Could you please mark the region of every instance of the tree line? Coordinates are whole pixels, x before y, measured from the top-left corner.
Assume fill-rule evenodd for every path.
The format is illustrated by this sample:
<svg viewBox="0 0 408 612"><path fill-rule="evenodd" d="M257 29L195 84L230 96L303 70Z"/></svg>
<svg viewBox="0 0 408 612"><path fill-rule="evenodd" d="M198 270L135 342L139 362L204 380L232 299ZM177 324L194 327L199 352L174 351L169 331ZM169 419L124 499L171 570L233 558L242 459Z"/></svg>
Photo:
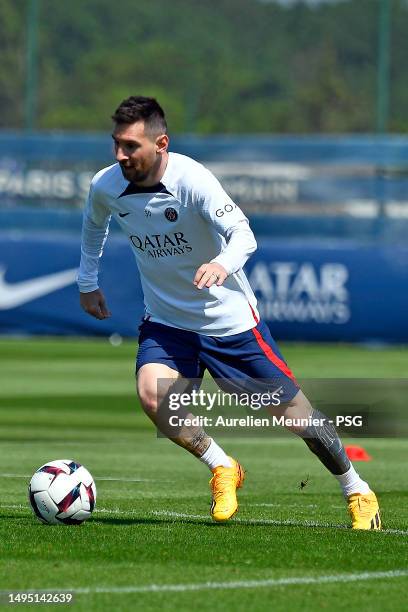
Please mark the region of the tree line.
<svg viewBox="0 0 408 612"><path fill-rule="evenodd" d="M289 6L257 0L123 0L118 4L108 0L72 0L68 3L49 0L38 0L38 62L36 124L37 129L94 131L110 129L110 114L122 99L133 93L156 96L166 110L172 133L318 133L373 132L375 128L377 81L379 0L353 0L310 6L300 1ZM23 128L27 69L27 22L28 0L3 0L0 4L0 128ZM405 74L405 65L408 54L408 3L404 0L391 0L391 55L389 132L405 132L408 126L408 80Z"/></svg>

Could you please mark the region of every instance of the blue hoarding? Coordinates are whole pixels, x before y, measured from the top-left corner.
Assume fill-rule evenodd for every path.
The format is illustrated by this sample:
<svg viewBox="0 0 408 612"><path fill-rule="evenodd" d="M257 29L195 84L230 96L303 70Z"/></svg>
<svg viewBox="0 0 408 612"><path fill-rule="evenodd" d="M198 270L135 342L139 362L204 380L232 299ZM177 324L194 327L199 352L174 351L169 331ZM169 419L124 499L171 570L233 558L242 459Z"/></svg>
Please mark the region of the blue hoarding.
<svg viewBox="0 0 408 612"><path fill-rule="evenodd" d="M276 338L292 340L375 341L408 342L408 247L367 246L345 241L328 244L316 241L284 241L260 239L258 250L248 262L246 270L251 284L257 296L260 311ZM101 322L90 317L80 310L75 278L79 255L79 236L69 237L63 234L50 237L42 234L22 235L2 234L0 238L0 333L19 334L47 334L106 335L116 333L126 336L135 336L143 313L143 298L134 257L125 239L113 236L108 240L101 264L100 280L112 312L112 318Z"/></svg>
<svg viewBox="0 0 408 612"><path fill-rule="evenodd" d="M384 216L393 219L407 219L408 203L406 196L408 185L408 138L395 136L335 136L317 137L231 136L185 137L171 138L170 150L191 156L209 167L220 180L225 188L248 215L289 215L330 216L336 218L343 215L368 219ZM1 132L0 137L0 209L12 210L20 206L30 206L38 210L53 208L75 211L82 207L92 177L100 168L115 162L110 135L48 134L30 134Z"/></svg>

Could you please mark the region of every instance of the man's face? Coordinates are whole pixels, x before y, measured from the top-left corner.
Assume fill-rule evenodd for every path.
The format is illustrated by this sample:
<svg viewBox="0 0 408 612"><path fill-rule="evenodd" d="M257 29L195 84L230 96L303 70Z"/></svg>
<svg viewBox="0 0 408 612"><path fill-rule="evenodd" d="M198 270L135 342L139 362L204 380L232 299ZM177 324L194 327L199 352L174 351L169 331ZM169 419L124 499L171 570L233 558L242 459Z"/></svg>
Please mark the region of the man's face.
<svg viewBox="0 0 408 612"><path fill-rule="evenodd" d="M144 181L155 166L161 152L160 142L160 137L156 138L145 134L144 124L143 120L132 124L116 124L112 133L116 158L120 165L124 178L128 181L136 183Z"/></svg>

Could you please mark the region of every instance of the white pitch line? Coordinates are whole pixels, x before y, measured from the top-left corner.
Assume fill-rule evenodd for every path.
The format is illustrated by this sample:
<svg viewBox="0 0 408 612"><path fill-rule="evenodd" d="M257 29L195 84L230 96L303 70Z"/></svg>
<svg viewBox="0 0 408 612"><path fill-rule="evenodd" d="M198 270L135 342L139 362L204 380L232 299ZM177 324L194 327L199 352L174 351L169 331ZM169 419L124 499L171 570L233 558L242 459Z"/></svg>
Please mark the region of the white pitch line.
<svg viewBox="0 0 408 612"><path fill-rule="evenodd" d="M351 528L347 525L309 521L280 520L268 519L243 519L234 517L231 522L231 525L235 523L249 525L263 525L268 524L276 526L291 526L325 528L348 529ZM152 511L152 514L158 516L168 516L168 517L204 520L209 521L211 517L204 515L198 515L174 512L172 511ZM389 534L408 535L408 530L388 529L384 529L379 531L375 531L376 533Z"/></svg>
<svg viewBox="0 0 408 612"><path fill-rule="evenodd" d="M247 507L273 507L300 508L315 508L319 507L315 504L291 504L271 503L249 503L251 504L246 504Z"/></svg>
<svg viewBox="0 0 408 612"><path fill-rule="evenodd" d="M334 527L347 529L347 525L333 525L328 523L300 522L283 520L285 521L280 521L268 519L244 519L234 518L234 523L255 524L264 524L297 526L320 527ZM204 515L197 515L181 513L162 510L164 511L152 511L151 514L158 516L173 518L184 518L211 521L210 516ZM95 508L94 514L107 513L107 514L120 515L139 514L139 512L131 509L125 511L117 509L99 508ZM0 509L28 509L28 506L21 504L0 504Z"/></svg>
<svg viewBox="0 0 408 612"><path fill-rule="evenodd" d="M100 477L96 476L95 479L96 482L101 481L107 481L128 482L145 482L150 483L154 482L167 483L173 482L175 481L167 480L146 479L140 478L128 478L104 477Z"/></svg>
<svg viewBox="0 0 408 612"><path fill-rule="evenodd" d="M96 514L103 513L119 515L126 515L133 514L136 512L132 510L125 511L117 509L97 508L96 507L95 512Z"/></svg>
<svg viewBox="0 0 408 612"><path fill-rule="evenodd" d="M173 482L175 481L165 480L148 479L138 478L120 478L104 476L102 477L95 477L95 481L105 481L128 482L149 482L147 483L156 482ZM13 478L26 479L28 480L33 476L27 475L7 473L0 473L0 478Z"/></svg>
<svg viewBox="0 0 408 612"><path fill-rule="evenodd" d="M117 515L125 515L134 514L138 512L132 509L125 511L117 508L113 509L103 508L95 508L94 514L99 514L103 513ZM9 509L28 510L30 506L21 504L0 504L0 509Z"/></svg>
<svg viewBox="0 0 408 612"><path fill-rule="evenodd" d="M0 509L4 509L2 508L9 509L28 509L28 506L27 506L20 504L0 504Z"/></svg>
<svg viewBox="0 0 408 612"><path fill-rule="evenodd" d="M296 521L287 519L283 520L266 519L245 519L234 517L231 524L236 523L250 525L263 525L268 524L276 526L297 526L333 528L348 529L349 525L345 525L326 523L319 523L312 521ZM198 515L174 512L172 511L152 511L153 514L157 516L165 516L177 518L197 519L209 521L211 517L204 515Z"/></svg>
<svg viewBox="0 0 408 612"><path fill-rule="evenodd" d="M270 578L272 579L238 581L224 582L213 582L170 584L159 585L155 584L136 586L111 586L76 588L65 587L60 589L41 589L41 591L50 592L72 592L76 594L95 594L112 593L121 594L167 592L182 592L207 590L248 589L269 588L285 586L292 586L310 584L315 584L346 583L373 580L403 578L408 576L408 569L396 570L358 573L350 574L327 575L304 577Z"/></svg>
<svg viewBox="0 0 408 612"><path fill-rule="evenodd" d="M272 507L295 508L300 509L305 508L316 508L319 506L316 504L311 504L295 503L291 504L273 503L251 503L245 504L247 508L248 507ZM344 509L345 505L337 505L331 504L329 507L332 509Z"/></svg>
<svg viewBox="0 0 408 612"><path fill-rule="evenodd" d="M235 517L230 524L236 523L247 525L261 525L269 524L275 526L287 526L321 528L350 529L349 525L347 525L309 521L280 520L268 519L243 519ZM150 515L174 518L203 520L207 522L211 521L210 516L189 514L162 510L164 511L152 511ZM139 515L140 511L130 509L125 511L124 510L104 508L97 508L93 511L96 515L102 513L114 515ZM375 533L408 536L408 530L390 529L383 529ZM11 509L28 510L28 506L21 504L0 504L0 509Z"/></svg>

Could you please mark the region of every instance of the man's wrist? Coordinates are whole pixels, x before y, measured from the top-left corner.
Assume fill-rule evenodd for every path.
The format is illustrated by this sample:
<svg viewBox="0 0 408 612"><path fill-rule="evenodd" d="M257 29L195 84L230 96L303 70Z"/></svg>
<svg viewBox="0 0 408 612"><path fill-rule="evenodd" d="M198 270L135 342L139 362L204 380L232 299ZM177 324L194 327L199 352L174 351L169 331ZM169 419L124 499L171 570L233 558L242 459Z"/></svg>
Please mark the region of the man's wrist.
<svg viewBox="0 0 408 612"><path fill-rule="evenodd" d="M221 253L221 255L218 256L210 261L210 263L215 263L222 266L224 269L228 276L232 273L231 272L229 269L227 264L225 263Z"/></svg>

